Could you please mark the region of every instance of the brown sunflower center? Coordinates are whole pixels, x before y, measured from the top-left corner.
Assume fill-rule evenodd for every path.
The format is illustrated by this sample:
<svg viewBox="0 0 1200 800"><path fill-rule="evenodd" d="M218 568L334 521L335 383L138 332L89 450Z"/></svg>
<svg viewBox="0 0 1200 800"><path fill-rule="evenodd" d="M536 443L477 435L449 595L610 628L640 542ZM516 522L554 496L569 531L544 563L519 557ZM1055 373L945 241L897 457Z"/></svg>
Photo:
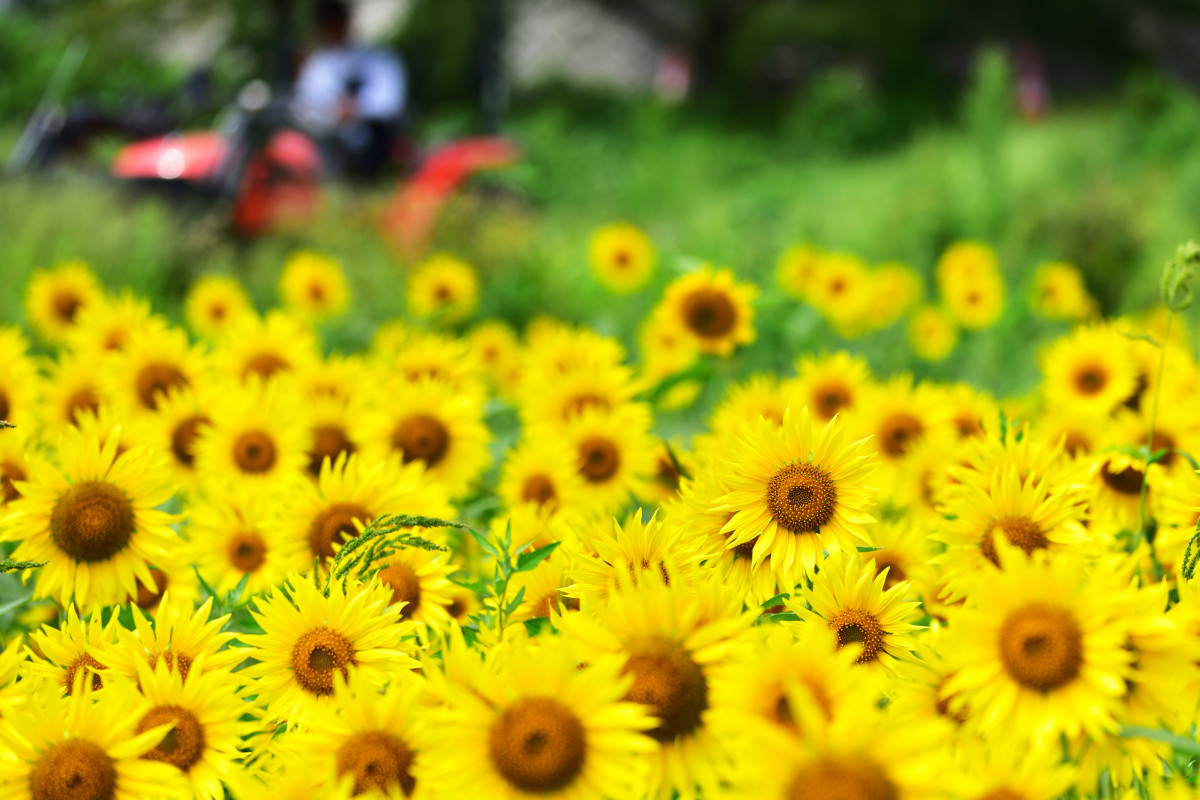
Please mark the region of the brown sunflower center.
<svg viewBox="0 0 1200 800"><path fill-rule="evenodd" d="M318 304L322 302L326 299L326 291L324 286L318 281L311 281L307 287L307 294L310 300Z"/></svg>
<svg viewBox="0 0 1200 800"><path fill-rule="evenodd" d="M73 392L67 399L64 406L64 419L71 424L76 423L79 413L89 411L94 414L99 414L100 398L94 386L87 385L80 388Z"/></svg>
<svg viewBox="0 0 1200 800"><path fill-rule="evenodd" d="M661 486L673 492L677 492L680 488L682 475L679 468L673 459L668 456L660 456L657 461L654 481Z"/></svg>
<svg viewBox="0 0 1200 800"><path fill-rule="evenodd" d="M553 480L547 475L538 473L530 475L525 479L522 489L522 500L526 502L533 502L539 505L544 505L554 502L557 498L557 492Z"/></svg>
<svg viewBox="0 0 1200 800"><path fill-rule="evenodd" d="M1035 550L1048 548L1049 544L1047 536L1036 523L1024 516L1007 516L996 520L993 526L980 542L980 547L984 556L995 565L999 566L999 558L995 543L996 527L1002 531L1009 544L1020 548L1024 553L1029 554Z"/></svg>
<svg viewBox="0 0 1200 800"><path fill-rule="evenodd" d="M1082 631L1076 619L1066 609L1043 603L1030 603L1011 611L1002 624L999 633L999 644L1001 660L1008 674L1022 686L1042 692L1048 692L1068 684L1079 674L1083 661Z"/></svg>
<svg viewBox="0 0 1200 800"><path fill-rule="evenodd" d="M347 502L331 504L317 514L310 525L308 533L308 540L312 555L323 560L334 556L334 546L358 535L358 528L354 525L356 521L364 525L368 524L373 516L369 510L359 504Z"/></svg>
<svg viewBox="0 0 1200 800"><path fill-rule="evenodd" d="M91 677L91 689L95 691L103 688L103 682L99 672L105 669L105 666L96 661L91 655L86 653L78 656L66 667L64 675L64 686L68 695L72 694L77 673L80 669L84 669ZM83 680L87 680L86 676Z"/></svg>
<svg viewBox="0 0 1200 800"><path fill-rule="evenodd" d="M57 547L76 561L91 563L108 560L126 547L134 533L134 511L132 503L120 488L106 481L84 481L72 485L62 492L52 508L49 525L51 538Z"/></svg>
<svg viewBox="0 0 1200 800"><path fill-rule="evenodd" d="M269 471L274 467L277 457L277 451L274 439L266 432L259 430L251 430L240 435L235 442L233 448L233 455L236 466L244 473L255 474L261 474Z"/></svg>
<svg viewBox="0 0 1200 800"><path fill-rule="evenodd" d="M161 742L154 748L143 755L143 759L161 761L172 765L186 772L201 759L205 748L205 732L204 727L192 711L177 705L155 706L140 719L135 730L139 734L163 724L174 723L174 727L168 730Z"/></svg>
<svg viewBox="0 0 1200 800"><path fill-rule="evenodd" d="M356 664L354 647L352 642L342 634L323 625L307 631L298 638L292 649L291 662L295 679L302 689L314 695L328 695L333 693L333 673L338 669L345 678L350 665Z"/></svg>
<svg viewBox="0 0 1200 800"><path fill-rule="evenodd" d="M604 483L614 476L618 472L620 465L620 452L617 446L610 440L603 437L596 436L584 439L578 446L579 471L588 482L595 483Z"/></svg>
<svg viewBox="0 0 1200 800"><path fill-rule="evenodd" d="M693 333L702 338L717 338L728 335L733 329L737 321L737 310L725 292L702 288L692 292L683 300L682 309L684 322Z"/></svg>
<svg viewBox="0 0 1200 800"><path fill-rule="evenodd" d="M227 545L227 555L230 565L240 572L253 572L257 570L265 563L267 554L267 545L261 536L256 532L248 531L238 533L230 539Z"/></svg>
<svg viewBox="0 0 1200 800"><path fill-rule="evenodd" d="M0 421L7 421L11 411L11 405L8 396L4 390L0 387Z"/></svg>
<svg viewBox="0 0 1200 800"><path fill-rule="evenodd" d="M139 578L136 583L137 588L136 595L130 598L129 602L134 602L139 608L150 609L159 602L167 588L169 579L166 572L158 568L151 568L150 572L153 585L153 590Z"/></svg>
<svg viewBox="0 0 1200 800"><path fill-rule="evenodd" d="M400 562L390 564L378 573L380 581L391 588L393 604L403 602L407 604L401 609L401 617L406 619L411 618L421 605L421 591L420 578L413 567L409 563Z"/></svg>
<svg viewBox="0 0 1200 800"><path fill-rule="evenodd" d="M1018 792L1008 786L1004 786L992 790L980 796L975 800L1030 800L1027 796Z"/></svg>
<svg viewBox="0 0 1200 800"><path fill-rule="evenodd" d="M1157 463L1161 465L1165 469L1170 469L1177 459L1177 455L1174 451L1177 445L1173 437L1169 434L1160 430L1156 430L1153 435L1149 448L1152 454L1161 450L1167 450Z"/></svg>
<svg viewBox="0 0 1200 800"><path fill-rule="evenodd" d="M406 796L411 796L416 782L410 771L415 757L414 751L400 738L384 730L371 730L357 733L347 739L337 750L336 761L338 776L353 774L355 779L353 792L355 796L366 793L374 789L386 795L390 787L398 785Z"/></svg>
<svg viewBox="0 0 1200 800"><path fill-rule="evenodd" d="M812 397L817 414L824 419L830 419L844 409L852 406L853 397L849 388L842 384L832 382L818 387L814 391Z"/></svg>
<svg viewBox="0 0 1200 800"><path fill-rule="evenodd" d="M944 686L952 674L947 674L940 678L935 691L936 700L935 707L938 714L951 720L960 725L965 724L968 718L964 709L956 701L957 693L944 691Z"/></svg>
<svg viewBox="0 0 1200 800"><path fill-rule="evenodd" d="M980 419L976 416L964 412L953 419L958 438L970 438L983 435L984 431Z"/></svg>
<svg viewBox="0 0 1200 800"><path fill-rule="evenodd" d="M191 657L183 653L169 650L149 654L148 660L151 670L155 669L160 656L170 672L177 669L181 680L185 682L193 662Z"/></svg>
<svg viewBox="0 0 1200 800"><path fill-rule="evenodd" d="M810 463L794 463L785 466L771 478L766 487L767 505L777 523L793 533L816 533L831 520L837 510L837 490L829 473Z"/></svg>
<svg viewBox="0 0 1200 800"><path fill-rule="evenodd" d="M6 504L20 497L20 493L14 482L26 481L27 476L22 466L12 461L0 461L0 505Z"/></svg>
<svg viewBox="0 0 1200 800"><path fill-rule="evenodd" d="M32 800L113 800L116 796L118 774L113 760L98 744L82 739L71 739L51 746L41 754L29 775L29 789Z"/></svg>
<svg viewBox="0 0 1200 800"><path fill-rule="evenodd" d="M914 415L906 412L896 412L887 417L880 426L879 433L880 446L890 457L897 458L904 455L915 441L919 439L924 433L924 427L920 420Z"/></svg>
<svg viewBox="0 0 1200 800"><path fill-rule="evenodd" d="M700 667L680 643L660 638L653 638L633 648L622 673L634 674L634 682L625 699L650 706L660 721L658 726L646 733L661 742L668 742L680 736L686 736L700 727L702 714L708 707L708 683Z"/></svg>
<svg viewBox="0 0 1200 800"><path fill-rule="evenodd" d="M77 314L84 304L81 297L71 291L60 291L53 296L51 306L54 314L61 322L69 324L74 322Z"/></svg>
<svg viewBox="0 0 1200 800"><path fill-rule="evenodd" d="M797 770L788 789L787 800L896 800L900 792L878 766L864 759L827 756L811 762Z"/></svg>
<svg viewBox="0 0 1200 800"><path fill-rule="evenodd" d="M279 354L267 351L254 355L245 361L241 377L243 381L253 375L266 379L279 372L285 372L291 369L291 364Z"/></svg>
<svg viewBox="0 0 1200 800"><path fill-rule="evenodd" d="M178 422L171 433L171 450L177 462L188 468L193 467L195 458L194 445L201 428L210 424L211 420L207 415L197 414L185 418Z"/></svg>
<svg viewBox="0 0 1200 800"><path fill-rule="evenodd" d="M632 259L630 253L623 249L619 249L614 252L612 257L614 265L618 268L622 269L630 265Z"/></svg>
<svg viewBox="0 0 1200 800"><path fill-rule="evenodd" d="M446 454L450 444L450 434L444 424L435 417L425 414L415 414L402 420L392 434L392 446L401 452L403 462L407 464L419 459L429 468L438 464Z"/></svg>
<svg viewBox="0 0 1200 800"><path fill-rule="evenodd" d="M356 447L350 439L344 426L337 424L323 424L315 427L313 431L313 446L308 452L309 457L308 472L315 477L319 477L321 468L325 460L334 462L344 453L347 457L356 451Z"/></svg>
<svg viewBox="0 0 1200 800"><path fill-rule="evenodd" d="M580 416L588 409L593 409L603 412L610 412L612 403L607 398L598 394L584 392L570 398L563 404L563 419L568 420Z"/></svg>
<svg viewBox="0 0 1200 800"><path fill-rule="evenodd" d="M143 367L137 375L135 385L138 398L143 407L152 410L157 408L160 394L165 394L172 389L178 389L189 385L188 379L176 365L168 362L154 362Z"/></svg>
<svg viewBox="0 0 1200 800"><path fill-rule="evenodd" d="M490 729L488 753L492 764L500 775L518 790L528 793L550 793L572 785L583 769L587 754L587 736L579 717L560 701L549 697L527 697L514 703L495 719Z"/></svg>
<svg viewBox="0 0 1200 800"><path fill-rule="evenodd" d="M1075 387L1079 393L1088 396L1093 396L1103 391L1109 382L1108 373L1103 364L1095 363L1087 363L1076 368L1073 378Z"/></svg>
<svg viewBox="0 0 1200 800"><path fill-rule="evenodd" d="M1128 495L1140 495L1144 473L1132 466L1126 467L1118 472L1112 472L1110 468L1111 462L1106 462L1101 469L1101 477L1105 484L1115 492Z"/></svg>
<svg viewBox="0 0 1200 800"><path fill-rule="evenodd" d="M1075 456L1091 452L1091 439L1087 434L1081 431L1068 431L1064 437L1064 448L1070 456Z"/></svg>
<svg viewBox="0 0 1200 800"><path fill-rule="evenodd" d="M876 617L869 613L860 609L841 609L829 620L828 627L836 633L837 649L853 644L858 645L862 648L854 663L862 664L875 660L883 647L884 630Z"/></svg>

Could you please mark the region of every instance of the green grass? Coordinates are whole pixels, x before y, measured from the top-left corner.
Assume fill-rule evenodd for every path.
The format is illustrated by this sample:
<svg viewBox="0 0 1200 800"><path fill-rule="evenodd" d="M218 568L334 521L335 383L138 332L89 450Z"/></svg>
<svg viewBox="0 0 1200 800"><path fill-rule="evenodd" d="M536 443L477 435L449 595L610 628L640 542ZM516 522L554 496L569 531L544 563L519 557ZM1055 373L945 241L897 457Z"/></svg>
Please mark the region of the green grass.
<svg viewBox="0 0 1200 800"><path fill-rule="evenodd" d="M521 164L483 180L451 206L440 225L435 245L469 259L482 273L486 291L479 315L501 317L520 327L539 312L587 323L632 345L638 323L678 271L702 259L729 266L768 290L760 309L760 344L721 369L737 376L756 370L786 370L801 351L841 344L811 310L786 301L770 290L775 259L786 246L802 241L859 254L872 262L902 260L929 277L940 250L958 238L980 238L997 246L1014 304L996 332L966 337L950 363L916 367L918 375L966 379L1000 392L1021 391L1037 378L1032 343L1057 329L1030 319L1019 307L1030 273L1044 259L1067 259L1079 264L1109 314L1136 310L1155 302L1158 271L1179 242L1195 237L1200 198L1200 156L1180 146L1200 114L1190 99L1170 94L1149 111L1133 102L1062 112L1036 125L1003 120L984 131L962 127L932 128L894 150L855 155L807 148L793 131L751 133L719 128L654 104L613 104L601 118L548 104L516 115L509 130L525 150ZM343 262L355 296L353 311L326 332L331 347L346 349L364 346L378 322L403 314L404 267L376 233L374 217L388 195L384 188L364 196L330 186L322 216L313 226L247 243L234 241L223 232L219 215L202 207L167 208L92 176L65 173L44 181L21 180L0 185L0 231L8 290L0 298L0 320L21 320L21 290L31 270L75 257L89 261L109 287L130 285L176 321L188 282L202 272L239 275L261 308L272 304L279 267L294 248L311 246ZM595 226L619 218L646 227L662 252L654 284L627 301L614 302L590 279L585 262L587 236ZM914 366L895 328L850 344L884 373Z"/></svg>

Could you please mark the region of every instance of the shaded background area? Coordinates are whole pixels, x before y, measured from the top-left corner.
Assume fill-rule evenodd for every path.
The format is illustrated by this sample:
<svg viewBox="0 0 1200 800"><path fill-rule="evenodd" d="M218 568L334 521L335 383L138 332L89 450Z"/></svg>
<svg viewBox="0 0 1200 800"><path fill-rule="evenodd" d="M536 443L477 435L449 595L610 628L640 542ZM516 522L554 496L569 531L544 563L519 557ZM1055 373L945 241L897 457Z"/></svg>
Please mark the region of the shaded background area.
<svg viewBox="0 0 1200 800"><path fill-rule="evenodd" d="M498 316L520 327L545 309L633 342L636 322L678 270L703 259L727 265L768 287L780 252L799 241L855 253L873 263L902 260L929 278L939 252L956 239L977 238L997 246L1013 297L1026 290L1033 268L1051 258L1076 263L1108 314L1141 309L1154 301L1158 271L1179 242L1195 236L1200 213L1200 102L1200 3L1029 0L980 6L936 0L893 3L870 0L413 0L352 2L360 35L401 52L410 70L415 134L422 144L496 128L522 143L521 164L474 182L442 219L434 242L480 268L486 286L480 316ZM33 269L77 257L88 260L111 287L129 283L175 317L187 283L203 271L236 273L266 306L285 256L298 247L314 247L342 260L357 296L355 313L331 334L334 346L361 346L378 321L398 313L404 264L375 234L374 222L390 182L365 192L331 185L317 224L249 242L232 239L206 209L174 208L133 196L105 180L103 147L94 161L38 180L7 181L0 190L0 232L12 281L19 287ZM285 79L312 40L309 2L235 0L23 0L0 11L0 153L8 151L74 37L86 36L88 55L63 100L105 104L160 103L205 128L250 78ZM664 268L649 289L615 311L587 275L585 241L595 226L625 218L645 227L663 253ZM1003 388L1023 381L995 370L1005 359L1003 336L965 342L954 361L925 368ZM833 337L816 318L770 301L760 313L783 355ZM203 99L180 90L199 67L211 70ZM20 296L0 298L0 319L20 319ZM1022 321L1009 334L1033 336Z"/></svg>

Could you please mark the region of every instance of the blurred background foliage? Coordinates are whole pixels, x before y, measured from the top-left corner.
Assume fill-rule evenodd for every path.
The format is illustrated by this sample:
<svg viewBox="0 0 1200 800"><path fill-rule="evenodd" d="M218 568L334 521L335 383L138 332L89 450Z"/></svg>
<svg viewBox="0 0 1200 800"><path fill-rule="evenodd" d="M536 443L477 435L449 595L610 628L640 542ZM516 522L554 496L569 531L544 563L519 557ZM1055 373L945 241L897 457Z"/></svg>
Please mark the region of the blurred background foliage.
<svg viewBox="0 0 1200 800"><path fill-rule="evenodd" d="M686 101L673 105L646 94L582 88L551 80L512 93L502 128L524 148L521 164L474 183L441 220L435 242L478 267L485 286L479 317L497 316L520 328L541 310L592 324L634 346L637 323L680 269L707 259L771 288L776 258L799 241L856 253L872 263L903 260L930 279L937 255L953 240L976 237L997 247L1014 303L1004 336L967 337L952 361L920 369L1005 391L1029 384L1033 364L1011 365L1011 341L1038 338L1038 322L1019 312L1032 270L1045 260L1077 263L1107 314L1131 311L1154 302L1158 271L1178 242L1194 238L1200 213L1200 151L1190 146L1200 128L1200 49L1179 46L1200 33L1200 10L1191 3L1045 0L980 5L931 0L893 3L870 0L650 0L593 2L690 55L695 79ZM203 271L241 276L262 308L273 303L279 267L296 247L321 249L343 262L355 295L355 310L327 333L333 348L362 347L379 321L402 313L405 265L377 234L377 220L390 186L367 192L332 186L318 224L251 242L229 238L213 209L150 202L87 172L7 182L0 194L0 241L5 242L5 282L21 287L33 269L78 257L89 261L109 286L129 285L177 320L186 284ZM144 45L165 27L192 25L222 10L228 23L214 68L215 95L224 102L250 77L283 74L309 39L307 3L257 0L25 0L0 13L0 154L10 149L72 37L84 32L92 47L68 97L116 104L137 95L177 102L183 71ZM480 85L487 60L485 6L510 14L514 3L497 0L414 0L402 26L384 37L405 55L412 77L420 140L433 141L477 129ZM586 242L594 227L616 219L628 219L646 228L664 256L655 284L622 305L605 300L586 270ZM755 369L785 369L796 353L837 339L813 311L784 301L776 289L759 304L765 347L754 348ZM1055 105L1042 119L1023 119L1014 105L1014 82L1030 52L1037 53ZM885 332L857 345L886 373L899 336ZM0 321L20 320L22 297L11 290L0 295Z"/></svg>

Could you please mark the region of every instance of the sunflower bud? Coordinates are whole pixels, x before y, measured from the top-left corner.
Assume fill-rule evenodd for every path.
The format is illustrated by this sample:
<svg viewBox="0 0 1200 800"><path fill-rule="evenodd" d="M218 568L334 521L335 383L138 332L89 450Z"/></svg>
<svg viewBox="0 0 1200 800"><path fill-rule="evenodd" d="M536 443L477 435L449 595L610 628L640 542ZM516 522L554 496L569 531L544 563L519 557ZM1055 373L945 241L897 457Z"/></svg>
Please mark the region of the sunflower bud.
<svg viewBox="0 0 1200 800"><path fill-rule="evenodd" d="M1178 247L1175 257L1165 267L1161 282L1161 294L1163 302L1170 311L1175 312L1182 311L1190 307L1193 297L1191 282L1196 263L1200 260L1200 246L1191 241Z"/></svg>

